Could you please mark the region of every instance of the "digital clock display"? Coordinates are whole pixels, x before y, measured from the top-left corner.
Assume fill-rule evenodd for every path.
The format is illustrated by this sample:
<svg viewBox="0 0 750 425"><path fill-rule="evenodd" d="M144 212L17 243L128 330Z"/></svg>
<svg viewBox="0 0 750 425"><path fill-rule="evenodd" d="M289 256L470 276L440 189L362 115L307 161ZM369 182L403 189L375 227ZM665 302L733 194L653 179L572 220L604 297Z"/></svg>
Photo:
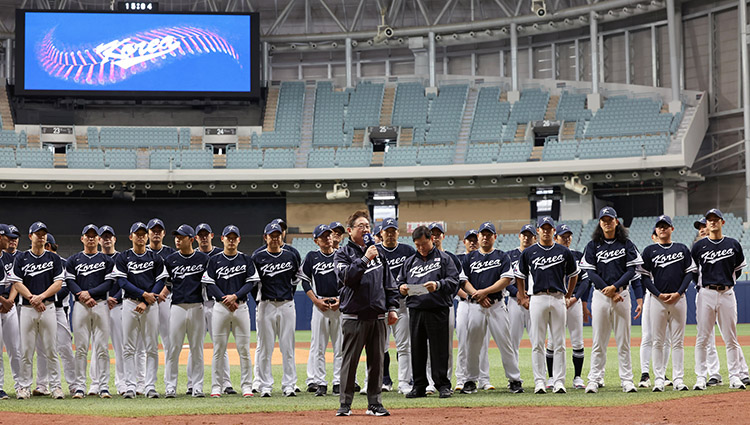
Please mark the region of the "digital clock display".
<svg viewBox="0 0 750 425"><path fill-rule="evenodd" d="M118 11L137 12L141 12L158 11L158 2L149 2L127 1L118 2Z"/></svg>

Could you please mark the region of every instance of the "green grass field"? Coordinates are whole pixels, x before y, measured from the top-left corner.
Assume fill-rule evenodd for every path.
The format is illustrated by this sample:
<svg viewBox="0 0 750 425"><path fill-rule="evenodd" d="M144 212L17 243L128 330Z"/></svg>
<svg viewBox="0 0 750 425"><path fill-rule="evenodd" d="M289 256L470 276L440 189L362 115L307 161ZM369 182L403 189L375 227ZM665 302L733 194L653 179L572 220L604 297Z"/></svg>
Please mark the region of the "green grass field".
<svg viewBox="0 0 750 425"><path fill-rule="evenodd" d="M5 357L5 387L12 399L0 402L0 410L18 412L93 415L126 417L195 414L233 414L253 412L320 410L334 411L338 406L338 397L331 395L324 397L316 397L312 394L304 392L293 398L282 397L280 390L281 366L273 366L276 390L271 398L255 397L246 400L240 396L224 396L219 399L196 399L185 395L185 367L181 366L178 387L179 391L176 399L148 400L140 397L135 400L125 400L118 396L105 400L94 397L87 397L81 400L74 400L66 395L66 400L53 400L47 397L33 397L29 400L15 400L9 364ZM568 393L563 395L554 394L538 395L533 394L533 377L531 369L531 349L521 349L521 369L526 394L510 394L506 388L507 381L502 371L499 350L490 349L491 382L498 388L493 391L484 391L471 395L456 394L450 399L439 399L435 396L422 399L408 400L396 392L383 393L383 403L388 408L435 407L512 406L599 406L628 405L686 397L693 397L737 390L729 390L724 347L720 345L719 354L725 384L702 392L691 391L683 392L667 391L663 393L653 393L649 390L641 390L635 394L625 394L621 391L617 370L617 354L615 348L609 348L605 388L600 389L599 394L584 394L583 390L572 390L573 369L569 349L566 354L568 367L567 379ZM685 383L692 388L695 381L694 368L694 346L685 346ZM640 376L639 350L635 346L632 350L633 373L636 379ZM297 366L298 385L305 390L306 360ZM395 349L391 349L390 375L396 380L397 370ZM366 396L355 395L353 409L366 409ZM750 324L742 324L738 326L738 335L750 335ZM163 367L159 368L157 390L163 395ZM239 379L239 366L232 366L232 379L236 389ZM310 331L298 331L297 342L309 341ZM210 385L210 366L206 366L204 390L208 392ZM364 381L365 365L361 363L358 373L359 383ZM588 371L590 359L587 347L584 368L584 380ZM686 335L693 337L696 333L696 326L687 326ZM640 327L632 327L632 337L640 337ZM591 338L591 327L584 327L584 338ZM744 347L745 356L750 356L750 347ZM109 388L114 392L114 385L111 379ZM330 378L332 367L329 363L328 372ZM671 366L667 374L671 377Z"/></svg>

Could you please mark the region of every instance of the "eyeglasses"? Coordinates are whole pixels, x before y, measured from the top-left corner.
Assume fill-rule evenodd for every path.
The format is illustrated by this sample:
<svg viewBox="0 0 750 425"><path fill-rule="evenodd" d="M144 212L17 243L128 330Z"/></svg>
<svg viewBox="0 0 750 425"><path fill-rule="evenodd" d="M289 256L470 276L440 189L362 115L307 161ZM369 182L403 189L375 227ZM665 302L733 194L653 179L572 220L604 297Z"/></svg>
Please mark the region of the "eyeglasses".
<svg viewBox="0 0 750 425"><path fill-rule="evenodd" d="M360 224L352 226L353 228L357 228L362 230L366 229L370 229L370 227L369 223L360 223Z"/></svg>

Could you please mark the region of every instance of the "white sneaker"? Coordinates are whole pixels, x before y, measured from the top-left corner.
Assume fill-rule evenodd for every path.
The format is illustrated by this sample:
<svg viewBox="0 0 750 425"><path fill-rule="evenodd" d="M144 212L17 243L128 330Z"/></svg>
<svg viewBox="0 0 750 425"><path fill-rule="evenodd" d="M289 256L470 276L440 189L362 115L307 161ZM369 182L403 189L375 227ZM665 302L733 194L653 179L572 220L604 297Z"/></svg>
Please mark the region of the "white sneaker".
<svg viewBox="0 0 750 425"><path fill-rule="evenodd" d="M483 390L488 391L497 389L495 387L495 386L489 383L487 383L482 386L482 387Z"/></svg>
<svg viewBox="0 0 750 425"><path fill-rule="evenodd" d="M671 380L667 379L665 379L664 382L664 386L666 387L673 386L673 382Z"/></svg>
<svg viewBox="0 0 750 425"><path fill-rule="evenodd" d="M696 383L693 388L693 390L696 390L701 391L706 389L706 381L705 377L698 377L696 381Z"/></svg>
<svg viewBox="0 0 750 425"><path fill-rule="evenodd" d="M664 382L662 379L658 378L656 378L654 382L654 385L652 389L652 392L663 392L664 390Z"/></svg>
<svg viewBox="0 0 750 425"><path fill-rule="evenodd" d="M730 384L729 388L734 389L742 389L742 390L746 389L746 387L738 377L734 377L730 378Z"/></svg>
<svg viewBox="0 0 750 425"><path fill-rule="evenodd" d="M554 388L553 392L557 394L563 394L567 393L566 389L562 382L557 382L554 384Z"/></svg>
<svg viewBox="0 0 750 425"><path fill-rule="evenodd" d="M586 387L585 389L585 393L597 393L598 391L599 386L597 382L595 381L590 381Z"/></svg>
<svg viewBox="0 0 750 425"><path fill-rule="evenodd" d="M623 392L628 393L633 393L637 392L637 390L635 386L632 382L628 381L627 381L622 384L622 386Z"/></svg>
<svg viewBox="0 0 750 425"><path fill-rule="evenodd" d="M56 399L64 399L64 394L61 388L57 387L59 388L54 388L51 392L51 398Z"/></svg>
<svg viewBox="0 0 750 425"><path fill-rule="evenodd" d="M366 395L367 393L367 382L365 382L363 386L362 384L360 391L359 390L360 395Z"/></svg>
<svg viewBox="0 0 750 425"><path fill-rule="evenodd" d="M585 387L585 383L583 379L579 376L578 376L574 378L573 383L574 388L579 389L584 389Z"/></svg>
<svg viewBox="0 0 750 425"><path fill-rule="evenodd" d="M381 391L384 392L391 392L392 390L392 384L383 384L381 388Z"/></svg>
<svg viewBox="0 0 750 425"><path fill-rule="evenodd" d="M673 390L676 391L687 391L690 389L680 380L678 380L673 382Z"/></svg>
<svg viewBox="0 0 750 425"><path fill-rule="evenodd" d="M406 386L400 386L398 389L398 393L403 394L408 394L411 390L413 388Z"/></svg>
<svg viewBox="0 0 750 425"><path fill-rule="evenodd" d="M537 394L546 394L547 390L544 382L538 382L535 384L535 388L534 393Z"/></svg>
<svg viewBox="0 0 750 425"><path fill-rule="evenodd" d="M464 383L460 382L459 382L455 385L454 390L456 392L461 392L459 391L463 390Z"/></svg>
<svg viewBox="0 0 750 425"><path fill-rule="evenodd" d="M552 389L554 385L554 381L551 377L547 379L546 385L546 389Z"/></svg>
<svg viewBox="0 0 750 425"><path fill-rule="evenodd" d="M20 388L22 389L18 389L16 393L19 400L29 399L31 395L29 390L26 388Z"/></svg>
<svg viewBox="0 0 750 425"><path fill-rule="evenodd" d="M433 385L428 385L425 391L425 392L427 395L431 395L435 394L437 390L436 389Z"/></svg>

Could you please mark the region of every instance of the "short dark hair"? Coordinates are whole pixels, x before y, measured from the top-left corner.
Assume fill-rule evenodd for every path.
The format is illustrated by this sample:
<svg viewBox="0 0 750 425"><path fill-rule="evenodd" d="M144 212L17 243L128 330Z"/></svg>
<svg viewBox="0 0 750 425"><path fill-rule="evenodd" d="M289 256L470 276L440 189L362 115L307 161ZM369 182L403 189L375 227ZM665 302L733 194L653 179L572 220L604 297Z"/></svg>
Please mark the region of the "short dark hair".
<svg viewBox="0 0 750 425"><path fill-rule="evenodd" d="M412 236L413 241L419 240L420 239L424 237L428 239L431 239L432 235L430 230L429 230L427 226L421 225L420 225L413 231Z"/></svg>
<svg viewBox="0 0 750 425"><path fill-rule="evenodd" d="M350 228L354 227L353 226L355 221L359 218L363 217L370 221L370 217L368 211L364 210L357 210L348 218L347 222L347 226Z"/></svg>

